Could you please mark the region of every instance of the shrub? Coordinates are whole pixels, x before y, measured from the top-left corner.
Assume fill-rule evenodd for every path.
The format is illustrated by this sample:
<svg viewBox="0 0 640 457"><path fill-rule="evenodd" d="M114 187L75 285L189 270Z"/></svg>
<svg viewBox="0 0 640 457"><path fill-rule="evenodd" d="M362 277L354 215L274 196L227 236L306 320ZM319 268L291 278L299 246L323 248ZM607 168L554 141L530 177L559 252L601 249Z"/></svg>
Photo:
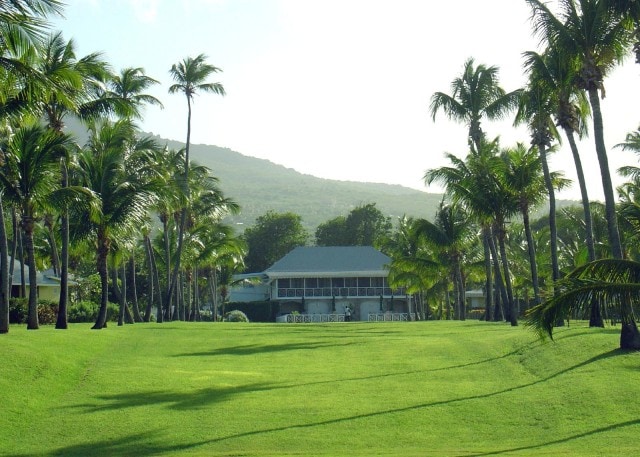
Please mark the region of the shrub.
<svg viewBox="0 0 640 457"><path fill-rule="evenodd" d="M93 322L97 319L99 308L99 304L92 301L88 301L84 300L70 305L68 309L68 322L73 323L89 323ZM118 305L110 302L109 301L107 311L107 321L113 321L117 320L118 312Z"/></svg>
<svg viewBox="0 0 640 457"><path fill-rule="evenodd" d="M57 321L58 308L59 306L57 302L43 300L38 301L38 320L40 324L53 324Z"/></svg>
<svg viewBox="0 0 640 457"><path fill-rule="evenodd" d="M227 322L249 322L249 320L245 313L241 311L237 310L232 310L225 314L224 321Z"/></svg>
<svg viewBox="0 0 640 457"><path fill-rule="evenodd" d="M28 298L11 298L9 305L9 320L11 324L21 324L26 323L27 318L28 314Z"/></svg>
<svg viewBox="0 0 640 457"><path fill-rule="evenodd" d="M242 311L250 320L252 322L275 322L279 307L278 303L270 301L258 301L254 302L236 302L226 304L236 310Z"/></svg>
<svg viewBox="0 0 640 457"><path fill-rule="evenodd" d="M28 312L28 298L11 298L9 305L9 320L11 324L23 324L27 322ZM39 324L55 324L57 317L58 303L51 301L42 300L38 302L38 318Z"/></svg>

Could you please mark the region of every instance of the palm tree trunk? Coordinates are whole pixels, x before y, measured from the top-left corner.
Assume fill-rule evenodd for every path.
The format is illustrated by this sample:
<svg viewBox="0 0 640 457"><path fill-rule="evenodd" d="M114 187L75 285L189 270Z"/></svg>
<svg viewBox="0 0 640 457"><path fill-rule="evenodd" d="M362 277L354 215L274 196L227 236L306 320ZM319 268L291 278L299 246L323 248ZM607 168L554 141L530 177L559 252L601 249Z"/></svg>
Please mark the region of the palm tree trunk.
<svg viewBox="0 0 640 457"><path fill-rule="evenodd" d="M549 217L551 258L552 268L552 274L554 285L554 292L556 288L556 283L560 278L557 250L557 235L556 212L556 206L555 193L548 165L545 146L541 144L538 145L545 183L547 189L549 200Z"/></svg>
<svg viewBox="0 0 640 457"><path fill-rule="evenodd" d="M101 329L107 327L106 320L107 316L108 296L108 275L107 258L109 250L109 243L101 229L99 229L98 240L98 246L96 258L97 270L100 277L101 285L101 300L98 315L95 323L92 329Z"/></svg>
<svg viewBox="0 0 640 457"><path fill-rule="evenodd" d="M184 188L186 199L185 205L181 211L180 222L178 236L178 245L174 263L173 272L168 291L167 293L169 306L171 302L172 292L176 287L178 273L180 269L181 255L183 247L184 233L186 228L187 208L190 196L189 187L190 150L191 120L192 111L190 98L187 96L188 109L187 128L187 137L185 147ZM166 268L170 268L168 264Z"/></svg>
<svg viewBox="0 0 640 457"><path fill-rule="evenodd" d="M577 179L578 179L584 215L585 225L585 241L587 248L589 261L596 261L595 244L593 236L593 224L586 182L579 152L576 144L574 135L572 130L568 129L565 129L565 133L568 140L575 164Z"/></svg>
<svg viewBox="0 0 640 457"><path fill-rule="evenodd" d="M33 233L35 222L32 217L23 215L22 220L22 228L24 233L27 256L29 283L28 311L27 324L27 329L38 329L39 327L38 317L37 288L37 274L35 262L35 255Z"/></svg>
<svg viewBox="0 0 640 457"><path fill-rule="evenodd" d="M482 228L482 238L484 253L484 264L486 280L485 278L485 320L490 322L491 311L493 307L493 285L492 281L491 258L491 254L489 244L489 240L490 234L487 228Z"/></svg>
<svg viewBox="0 0 640 457"><path fill-rule="evenodd" d="M135 256L132 254L130 258L129 265L131 281L133 316L134 322L142 322L143 320L139 309L137 293L136 274L136 269Z"/></svg>
<svg viewBox="0 0 640 457"><path fill-rule="evenodd" d="M509 319L511 326L518 326L517 311L513 294L510 276L510 273L507 256L505 240L505 230L501 228L498 234L498 239L501 257L503 265L508 301L507 304L509 312Z"/></svg>
<svg viewBox="0 0 640 457"><path fill-rule="evenodd" d="M499 258L495 244L493 234L489 238L489 246L493 263L493 270L495 281L496 289L500 299L495 301L495 305L493 315L493 321L505 320L503 307L509 303L507 292L503 281Z"/></svg>
<svg viewBox="0 0 640 457"><path fill-rule="evenodd" d="M151 318L152 307L154 302L155 285L154 284L154 273L153 268L149 243L149 237L145 232L143 240L147 262L148 276L147 283L148 281L148 289L147 298L148 298L143 319L144 322L149 322Z"/></svg>
<svg viewBox="0 0 640 457"><path fill-rule="evenodd" d="M67 207L62 210L60 226L61 236L60 274L60 288L58 314L55 329L67 329L68 325L67 320L68 294L68 278L69 256L69 220ZM62 186L64 188L68 187L68 175L66 163L63 158L61 162Z"/></svg>
<svg viewBox="0 0 640 457"><path fill-rule="evenodd" d="M9 258L7 236L5 226L3 200L2 199L3 195L0 191L0 334L8 333L9 329L9 301L10 293Z"/></svg>
<svg viewBox="0 0 640 457"><path fill-rule="evenodd" d="M455 279L457 294L456 301L458 302L459 310L459 319L463 321L466 320L466 306L464 281L462 275L462 271L460 263L459 258L455 258Z"/></svg>
<svg viewBox="0 0 640 457"><path fill-rule="evenodd" d="M596 151L601 172L601 176L605 201L605 214L607 222L609 239L613 258L618 259L623 259L623 254L622 247L617 224L617 217L615 205L615 198L604 139L604 129L599 97L597 88L593 87L588 91L592 112L594 131L594 135Z"/></svg>
<svg viewBox="0 0 640 457"><path fill-rule="evenodd" d="M523 208L522 212L524 229L527 241L528 253L531 273L533 290L534 290L534 304L536 305L540 303L540 297L539 282L536 259L535 246L532 235L530 222L528 209Z"/></svg>

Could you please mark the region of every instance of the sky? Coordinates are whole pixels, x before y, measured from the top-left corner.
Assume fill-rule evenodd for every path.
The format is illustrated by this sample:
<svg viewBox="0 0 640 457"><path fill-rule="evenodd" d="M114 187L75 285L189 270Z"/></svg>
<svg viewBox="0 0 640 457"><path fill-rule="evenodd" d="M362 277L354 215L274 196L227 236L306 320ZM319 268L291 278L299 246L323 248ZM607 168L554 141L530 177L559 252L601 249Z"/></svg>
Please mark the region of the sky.
<svg viewBox="0 0 640 457"><path fill-rule="evenodd" d="M140 67L160 83L147 91L162 101L164 108L146 107L140 128L166 138L185 142L187 104L183 95L167 93L172 80L168 69L185 58L205 54L209 63L223 70L209 80L222 83L228 95L199 94L193 106L191 142L226 147L248 156L258 157L321 178L396 184L431 192L443 191L435 185L426 188L423 178L426 170L449 165L443 154L467 155L467 128L439 114L433 122L429 112L430 98L435 91L450 93L450 82L460 75L465 61L472 56L477 64L498 66L501 86L508 91L524 86L522 51L538 50L538 39L531 34L529 7L524 0L461 0L441 3L423 0L66 0L65 17L53 20L53 27L75 41L79 57L100 50L116 71L128 67ZM640 125L640 67L630 58L605 80L607 97L601 101L611 170L638 162L638 156L612 147ZM603 200L599 167L591 139L579 143L591 199ZM530 141L525 127L513 128L511 118L499 123L484 121L482 126L489 137L499 136L504 147ZM550 157L550 168L575 181L573 160L567 144ZM577 182L558 194L558 198L580 199ZM625 181L614 175L615 186Z"/></svg>

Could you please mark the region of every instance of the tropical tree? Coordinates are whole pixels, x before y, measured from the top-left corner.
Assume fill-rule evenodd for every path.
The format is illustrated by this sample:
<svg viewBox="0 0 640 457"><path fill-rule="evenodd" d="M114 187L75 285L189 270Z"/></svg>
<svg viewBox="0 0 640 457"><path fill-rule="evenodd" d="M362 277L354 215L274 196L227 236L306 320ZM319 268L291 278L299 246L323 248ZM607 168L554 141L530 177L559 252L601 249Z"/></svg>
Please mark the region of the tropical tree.
<svg viewBox="0 0 640 457"><path fill-rule="evenodd" d="M5 152L5 166L0 169L0 182L8 199L18 206L20 215L20 222L25 244L29 274L29 303L27 323L27 329L39 329L37 309L37 283L34 244L34 235L35 225L43 209L51 206L52 202L61 198L60 192L56 193L59 187L56 181L57 174L55 170L57 164L71 142L70 137L39 125L36 120L24 123L2 147Z"/></svg>
<svg viewBox="0 0 640 457"><path fill-rule="evenodd" d="M540 304L540 290L536 257L536 249L531 229L530 218L530 210L544 201L546 195L545 178L539 174L542 170L541 163L541 156L534 150L526 148L521 142L514 147L503 150L502 157L506 164L506 171L504 176L507 187L516 197L519 210L522 217L527 246L527 250L535 304Z"/></svg>
<svg viewBox="0 0 640 457"><path fill-rule="evenodd" d="M434 121L438 112L442 110L447 117L456 121L464 123L468 128L468 138L469 146L473 145L478 152L481 148L481 141L486 137L480 122L485 118L489 120L499 120L503 118L518 106L520 90L506 92L499 84L498 75L499 69L495 66L486 66L482 64L475 66L474 58L470 58L465 62L462 75L454 79L451 84L451 94L437 92L432 95L430 107L431 116ZM490 231L485 223L483 233L483 237L485 260L486 290L492 290L491 255L491 248ZM488 293L486 297L486 307L491 308L492 294Z"/></svg>
<svg viewBox="0 0 640 457"><path fill-rule="evenodd" d="M104 106L96 102L95 93L109 73L107 64L99 53L93 53L81 58L76 57L75 44L73 40L65 41L60 31L50 35L43 44L34 68L50 83L42 88L34 104L47 120L49 127L62 134L65 124L65 118L70 115L82 117L102 114ZM56 329L67 329L68 276L69 260L69 230L68 209L62 208L60 216L61 251L59 256L60 270L60 293ZM65 188L69 186L68 165L66 154L60 161L61 186ZM51 246L53 258L59 257L55 237L51 237L53 242ZM52 221L52 216L48 214L48 221Z"/></svg>
<svg viewBox="0 0 640 457"><path fill-rule="evenodd" d="M220 82L212 83L206 81L211 75L222 70L205 62L207 58L203 53L194 58L188 57L171 67L170 73L175 83L169 87L169 93L181 93L185 95L187 102L187 130L185 148L183 185L187 201L189 197L188 181L189 181L191 124L193 97L200 92L208 92L220 95L225 95L224 86ZM181 212L178 239L178 246L172 275L167 293L167 306L171 306L171 300L178 276L187 215L187 208L185 204Z"/></svg>
<svg viewBox="0 0 640 457"><path fill-rule="evenodd" d="M140 67L128 67L121 70L119 74L112 76L109 83L110 91L106 92L103 96L113 99L115 112L122 117L129 117L138 119L142 117L142 108L146 105L153 105L163 107L162 103L155 97L144 92L153 85L158 84L158 81L146 75L144 69Z"/></svg>
<svg viewBox="0 0 640 457"><path fill-rule="evenodd" d="M640 297L640 263L631 260L615 259L601 259L586 264L578 268L564 278L561 282L561 291L545 302L531 309L527 316L528 324L539 330L541 334L552 336L555 323L574 312L581 313L589 312L592 301L596 300L602 304L605 313L614 316L619 316L621 323L620 349L640 349L640 338L638 334L633 307L630 303L637 302Z"/></svg>
<svg viewBox="0 0 640 457"><path fill-rule="evenodd" d="M556 108L554 116L556 125L562 128L571 149L576 171L576 175L580 190L585 224L585 241L590 261L596 260L595 244L593 236L592 217L590 209L590 202L580 154L576 142L576 135L581 138L587 134L586 119L590 111L589 104L584 92L578 89L573 83L576 76L576 69L557 48L549 48L543 54L525 52L525 67L535 85L545 87L545 91L550 95L552 105Z"/></svg>
<svg viewBox="0 0 640 457"><path fill-rule="evenodd" d="M466 305L465 284L463 269L463 261L465 253L474 240L473 224L461 205L453 204L446 204L442 201L438 209L433 223L424 219L419 219L414 222L414 229L418 236L422 236L432 248L441 262L448 271L454 287L456 318L465 320L465 309Z"/></svg>
<svg viewBox="0 0 640 457"><path fill-rule="evenodd" d="M130 121L122 120L114 123L107 121L95 124L90 131L90 139L78 156L78 179L81 184L92 191L97 197L99 202L95 210L75 215L74 220L80 223L74 226L74 232L77 238L94 238L96 249L96 266L101 282L101 300L99 314L92 329L105 328L108 297L108 257L113 239L120 233L126 233L134 227L140 227L144 224L148 209L154 200L157 183L154 179L153 168L146 157L149 152L159 147L154 141L148 138L137 139L135 128Z"/></svg>
<svg viewBox="0 0 640 457"><path fill-rule="evenodd" d="M257 218L254 225L245 230L243 238L247 245L248 252L245 261L247 272L259 272L263 271L296 247L307 244L308 234L302 223L301 216L290 212L280 213L269 211L263 215Z"/></svg>
<svg viewBox="0 0 640 457"><path fill-rule="evenodd" d="M547 41L549 48L554 48L576 67L575 85L588 94L593 120L593 131L596 151L600 168L612 254L614 258L621 259L623 255L616 217L615 198L604 137L604 130L600 99L605 96L604 79L609 71L624 58L628 51L631 39L630 28L632 24L628 17L617 14L605 0L559 0L559 13L557 17L542 0L527 0L532 9L532 18L534 33Z"/></svg>

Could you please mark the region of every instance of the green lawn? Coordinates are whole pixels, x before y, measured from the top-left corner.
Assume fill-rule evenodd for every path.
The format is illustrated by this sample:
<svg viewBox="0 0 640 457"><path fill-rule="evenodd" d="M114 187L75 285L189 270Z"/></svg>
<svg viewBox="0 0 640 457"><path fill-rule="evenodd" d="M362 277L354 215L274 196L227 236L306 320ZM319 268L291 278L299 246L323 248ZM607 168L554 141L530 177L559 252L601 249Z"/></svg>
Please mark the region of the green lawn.
<svg viewBox="0 0 640 457"><path fill-rule="evenodd" d="M555 342L542 342L528 329L475 321L459 322L292 324L177 323L143 324L92 331L89 324L75 325L63 332L46 326L35 332L14 326L8 335L0 335L0 455L5 456L308 456L480 456L489 455L598 456L635 455L640 431L640 353L618 352L618 328L592 330L576 324L558 331Z"/></svg>

